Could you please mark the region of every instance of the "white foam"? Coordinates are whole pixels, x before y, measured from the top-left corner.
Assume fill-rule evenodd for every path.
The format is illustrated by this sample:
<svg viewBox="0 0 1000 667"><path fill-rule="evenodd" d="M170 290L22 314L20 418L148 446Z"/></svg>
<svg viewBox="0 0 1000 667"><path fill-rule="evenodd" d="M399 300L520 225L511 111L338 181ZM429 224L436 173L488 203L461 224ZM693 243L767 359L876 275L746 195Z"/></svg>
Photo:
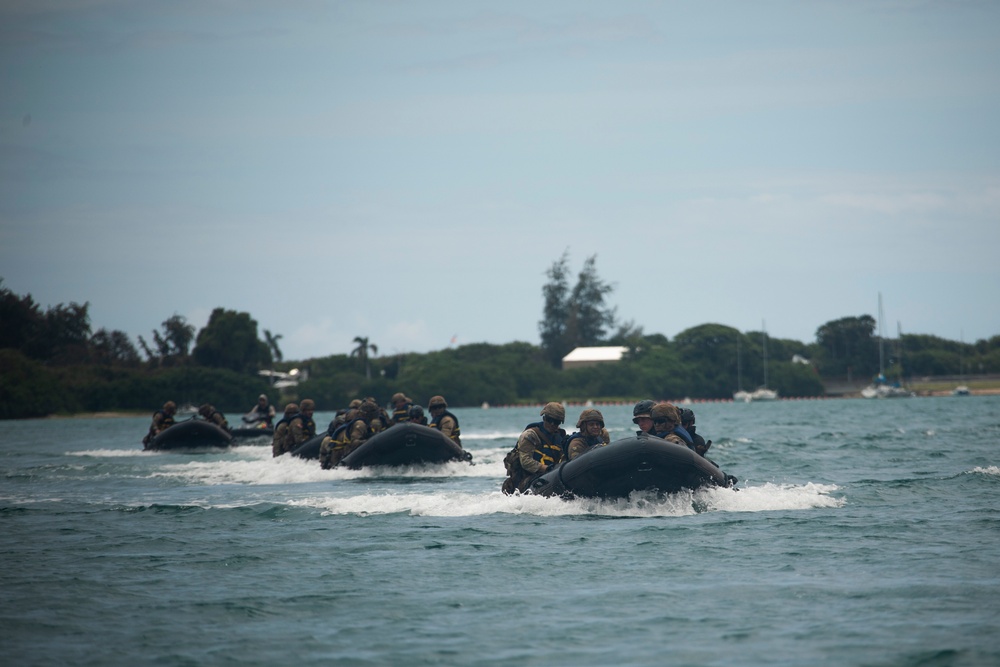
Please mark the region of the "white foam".
<svg viewBox="0 0 1000 667"><path fill-rule="evenodd" d="M973 473L990 475L995 476L1000 476L1000 467L996 466L989 466L984 468L982 467L978 467L974 468L971 472Z"/></svg>
<svg viewBox="0 0 1000 667"><path fill-rule="evenodd" d="M66 452L67 456L91 457L96 458L114 458L144 456L149 456L155 453L151 451L139 449L98 449L94 450L89 450Z"/></svg>
<svg viewBox="0 0 1000 667"><path fill-rule="evenodd" d="M178 464L169 464L152 473L151 476L179 479L188 483L210 485L221 484L272 485L388 477L420 479L427 478L476 477L484 478L498 477L502 480L505 474L502 462L485 462L472 465L462 462L393 467L383 467L379 466L353 470L342 468L323 470L317 460L308 460L286 455L274 459L268 449L263 455L251 460L234 460L200 459Z"/></svg>
<svg viewBox="0 0 1000 667"><path fill-rule="evenodd" d="M838 487L811 483L800 486L767 484L735 491L731 489L714 488L660 497L650 494L633 494L629 499L611 500L583 499L566 500L519 494L507 496L498 491L481 494L446 492L431 494L397 493L367 493L351 496L318 496L290 501L291 505L321 509L326 515L357 515L361 516L405 513L415 516L475 516L491 514L520 514L536 516L557 516L590 515L616 517L647 517L684 516L706 511L751 512L775 510L801 510L842 506L845 501L828 495Z"/></svg>

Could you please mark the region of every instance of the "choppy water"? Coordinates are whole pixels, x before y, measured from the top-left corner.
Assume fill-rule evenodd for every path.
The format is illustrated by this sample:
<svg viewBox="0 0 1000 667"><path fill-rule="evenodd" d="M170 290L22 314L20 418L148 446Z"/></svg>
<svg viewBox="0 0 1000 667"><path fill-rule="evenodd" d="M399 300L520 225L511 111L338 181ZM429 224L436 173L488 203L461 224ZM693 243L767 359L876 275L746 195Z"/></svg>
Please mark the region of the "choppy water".
<svg viewBox="0 0 1000 667"><path fill-rule="evenodd" d="M455 410L476 465L455 464L407 470L323 471L315 462L270 457L270 447L249 445L211 454L144 453L139 443L148 419L85 419L0 422L0 653L4 665L281 665L915 665L998 665L1000 653L1000 397L968 397L873 401L854 400L695 405L700 433L715 441L709 455L740 480L740 490L715 489L663 500L639 497L626 502L507 497L499 493L504 455L538 409ZM631 432L630 407L604 407L612 436Z"/></svg>

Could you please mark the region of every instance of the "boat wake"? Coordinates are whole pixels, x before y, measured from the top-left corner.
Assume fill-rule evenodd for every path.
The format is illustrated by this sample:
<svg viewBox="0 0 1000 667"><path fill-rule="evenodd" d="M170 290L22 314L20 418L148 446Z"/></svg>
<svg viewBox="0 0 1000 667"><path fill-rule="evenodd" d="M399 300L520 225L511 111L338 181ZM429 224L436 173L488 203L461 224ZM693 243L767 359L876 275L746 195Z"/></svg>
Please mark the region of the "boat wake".
<svg viewBox="0 0 1000 667"><path fill-rule="evenodd" d="M506 496L498 491L481 494L450 492L427 494L399 493L367 493L348 497L332 496L317 496L290 501L290 505L318 509L327 515L349 515L364 516L402 513L417 516L435 516L448 517L505 514L539 516L564 516L645 517L686 516L710 511L747 512L782 510L803 510L843 506L845 500L829 495L839 487L831 485L777 485L768 483L758 487L750 487L737 491L721 488L708 488L661 497L651 493L635 493L627 499L603 500L589 498L567 500L530 495Z"/></svg>

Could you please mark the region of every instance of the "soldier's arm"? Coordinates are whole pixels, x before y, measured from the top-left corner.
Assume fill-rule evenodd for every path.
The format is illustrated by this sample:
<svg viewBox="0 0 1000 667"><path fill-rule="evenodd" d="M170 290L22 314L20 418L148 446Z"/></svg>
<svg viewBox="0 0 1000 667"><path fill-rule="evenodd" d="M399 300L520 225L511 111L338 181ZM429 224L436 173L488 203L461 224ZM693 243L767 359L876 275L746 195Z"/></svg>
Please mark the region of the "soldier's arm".
<svg viewBox="0 0 1000 667"><path fill-rule="evenodd" d="M543 466L540 462L534 459L533 454L536 448L541 445L537 435L530 429L521 434L517 444L518 453L521 464L525 471L533 474L542 470Z"/></svg>

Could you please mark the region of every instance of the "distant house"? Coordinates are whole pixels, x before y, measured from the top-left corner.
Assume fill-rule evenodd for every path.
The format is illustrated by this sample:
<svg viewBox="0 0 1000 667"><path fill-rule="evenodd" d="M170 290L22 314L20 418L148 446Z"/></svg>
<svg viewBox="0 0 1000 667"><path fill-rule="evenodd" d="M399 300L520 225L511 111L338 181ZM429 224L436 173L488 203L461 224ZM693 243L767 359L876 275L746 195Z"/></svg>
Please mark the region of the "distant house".
<svg viewBox="0 0 1000 667"><path fill-rule="evenodd" d="M565 369L586 367L604 363L612 363L620 361L628 348L623 346L607 346L605 347L578 347L562 358L562 368Z"/></svg>

